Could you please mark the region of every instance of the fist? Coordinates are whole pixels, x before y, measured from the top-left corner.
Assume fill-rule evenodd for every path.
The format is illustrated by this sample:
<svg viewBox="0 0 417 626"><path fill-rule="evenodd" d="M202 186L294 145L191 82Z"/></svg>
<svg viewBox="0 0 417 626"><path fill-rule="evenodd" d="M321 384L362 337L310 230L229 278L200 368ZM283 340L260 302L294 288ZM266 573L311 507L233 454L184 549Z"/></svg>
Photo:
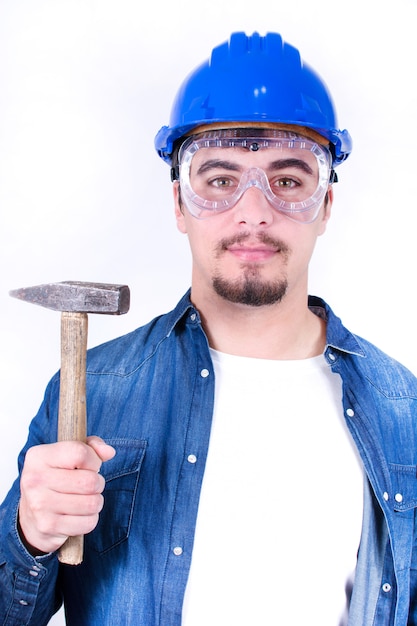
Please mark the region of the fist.
<svg viewBox="0 0 417 626"><path fill-rule="evenodd" d="M103 506L103 492L105 484L104 478L98 473L103 462L112 458L115 454L115 450L98 437L89 437L86 443L74 441L67 441L31 447L27 452L21 478L21 498L19 508L19 521L21 537L29 551L34 555L56 551L69 536L83 535L92 531L98 523L99 514Z"/></svg>

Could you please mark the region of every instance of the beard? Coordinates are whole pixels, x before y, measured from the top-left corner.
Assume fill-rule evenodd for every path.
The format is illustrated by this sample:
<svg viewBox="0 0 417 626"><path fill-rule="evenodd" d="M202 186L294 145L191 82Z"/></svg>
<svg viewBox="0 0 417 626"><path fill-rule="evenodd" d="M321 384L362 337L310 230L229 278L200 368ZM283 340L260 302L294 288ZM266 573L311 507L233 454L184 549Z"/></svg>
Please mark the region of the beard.
<svg viewBox="0 0 417 626"><path fill-rule="evenodd" d="M216 293L227 301L234 303L242 304L254 307L258 307L266 305L270 305L281 302L285 295L287 290L288 284L286 278L275 282L267 281L262 281L258 278L250 276L246 276L242 279L232 281L220 276L213 277L213 287Z"/></svg>
<svg viewBox="0 0 417 626"><path fill-rule="evenodd" d="M230 279L218 273L213 276L212 284L217 295L230 302L255 307L275 304L281 302L286 294L288 287L288 282L286 277L282 277L275 280L264 280L261 276L261 270L258 264L252 263L244 263L242 266L243 275L236 279ZM289 251L288 247L283 242L273 239L265 234L261 234L256 238L261 242L268 245L271 245L277 249L277 253L283 255L285 265L287 260ZM222 240L217 248L217 257L231 245L235 243L241 243L250 236L247 234L241 234L233 238Z"/></svg>

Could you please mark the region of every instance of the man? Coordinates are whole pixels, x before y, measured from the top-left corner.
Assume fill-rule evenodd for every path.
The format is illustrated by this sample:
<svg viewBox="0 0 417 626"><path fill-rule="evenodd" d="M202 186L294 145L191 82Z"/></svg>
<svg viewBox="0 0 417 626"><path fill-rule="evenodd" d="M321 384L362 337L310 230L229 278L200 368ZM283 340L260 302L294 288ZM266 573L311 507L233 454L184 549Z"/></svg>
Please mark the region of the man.
<svg viewBox="0 0 417 626"><path fill-rule="evenodd" d="M185 79L175 100L169 125L161 128L154 141L159 154L171 165L176 219L179 230L188 236L193 258L191 290L172 311L130 334L89 351L87 404L90 436L88 443L56 442L59 375L52 378L20 459L21 475L1 507L0 614L3 624L45 624L64 600L68 624L166 626L314 624L368 626L417 624L414 513L417 503L416 380L411 373L367 342L348 332L322 299L307 296L309 262L318 236L324 233L333 202L334 168L347 158L351 149L350 133L338 130L333 103L324 82L280 36L236 33ZM78 566L58 565L57 551L68 536L85 534L84 562Z"/></svg>

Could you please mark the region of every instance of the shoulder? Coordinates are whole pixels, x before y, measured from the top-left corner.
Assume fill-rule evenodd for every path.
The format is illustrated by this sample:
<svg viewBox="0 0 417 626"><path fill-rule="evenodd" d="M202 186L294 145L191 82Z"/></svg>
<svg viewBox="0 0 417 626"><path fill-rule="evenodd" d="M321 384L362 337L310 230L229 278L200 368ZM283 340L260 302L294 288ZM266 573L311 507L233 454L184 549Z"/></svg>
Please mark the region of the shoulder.
<svg viewBox="0 0 417 626"><path fill-rule="evenodd" d="M187 313L192 307L187 293L172 311L160 315L129 333L104 343L89 350L87 356L87 372L91 374L98 373L106 373L118 375L126 375L138 368L155 353L162 344L173 335L175 330L180 329L185 325L181 322L187 318Z"/></svg>
<svg viewBox="0 0 417 626"><path fill-rule="evenodd" d="M312 310L327 321L327 339L326 354L329 362L335 370L340 372L344 378L365 380L388 397L407 397L417 398L417 378L408 368L369 341L347 329L326 302L320 298L314 296L309 298L309 305Z"/></svg>
<svg viewBox="0 0 417 626"><path fill-rule="evenodd" d="M356 363L356 368L367 378L369 382L379 389L382 393L388 397L403 397L407 396L417 399L417 378L409 369L397 360L383 351L372 343L361 337L356 336L357 341L362 347L364 353L364 357L355 359Z"/></svg>

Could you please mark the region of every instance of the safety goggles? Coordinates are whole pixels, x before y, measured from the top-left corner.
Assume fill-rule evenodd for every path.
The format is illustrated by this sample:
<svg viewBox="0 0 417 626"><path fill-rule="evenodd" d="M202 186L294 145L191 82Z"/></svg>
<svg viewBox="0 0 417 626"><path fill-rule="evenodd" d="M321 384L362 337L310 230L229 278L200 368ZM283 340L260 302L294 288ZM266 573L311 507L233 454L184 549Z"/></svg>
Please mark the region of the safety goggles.
<svg viewBox="0 0 417 626"><path fill-rule="evenodd" d="M240 200L245 192L252 187L260 189L274 209L296 222L312 223L317 217L332 177L331 158L329 151L323 146L305 137L284 131L268 129L258 135L256 131L244 129L230 129L205 132L188 138L180 148L178 158L179 166L176 177L180 182L181 196L189 212L194 216L201 219L229 210ZM251 166L247 167L247 156L252 152Z"/></svg>

